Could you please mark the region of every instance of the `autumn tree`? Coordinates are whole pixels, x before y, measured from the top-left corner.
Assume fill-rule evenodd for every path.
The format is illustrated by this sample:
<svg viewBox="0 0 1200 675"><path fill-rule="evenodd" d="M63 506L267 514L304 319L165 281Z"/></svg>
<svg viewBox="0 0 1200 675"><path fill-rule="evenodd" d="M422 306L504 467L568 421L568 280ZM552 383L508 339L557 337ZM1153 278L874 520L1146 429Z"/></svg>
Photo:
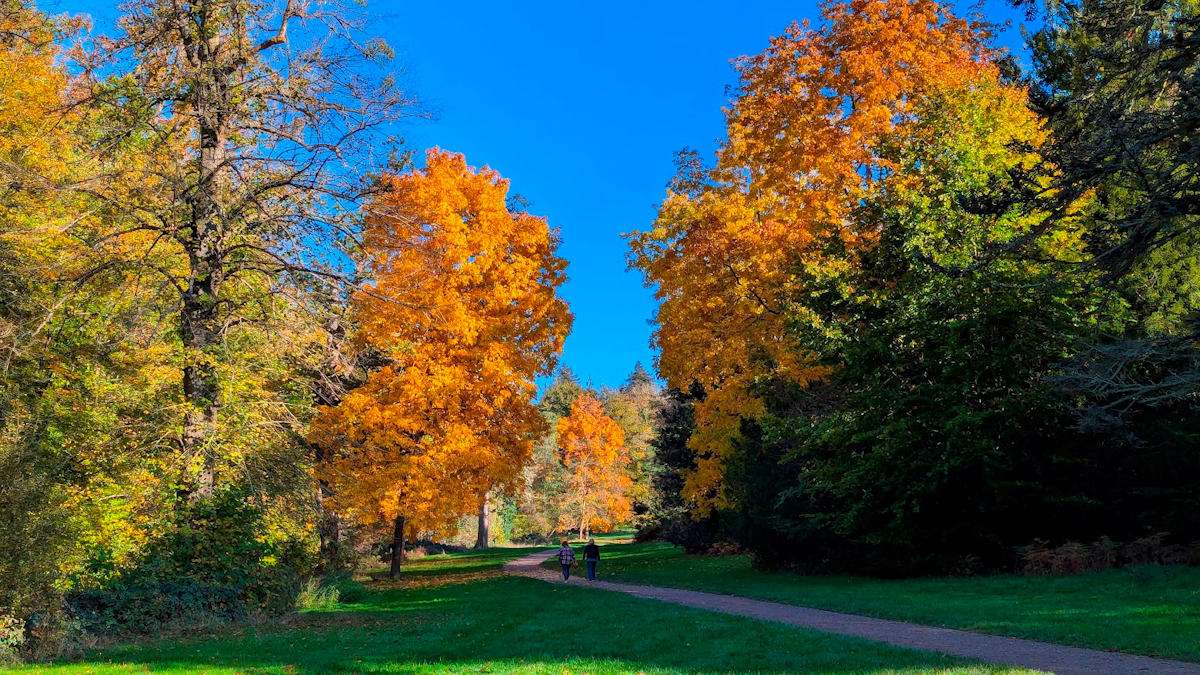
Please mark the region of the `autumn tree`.
<svg viewBox="0 0 1200 675"><path fill-rule="evenodd" d="M625 443L629 457L629 471L633 483L630 492L636 514L645 514L649 509L653 491L652 482L657 467L651 445L660 408L664 399L659 387L641 363L636 363L633 371L623 385L617 389L604 391L602 397L606 414L620 426L625 436Z"/></svg>
<svg viewBox="0 0 1200 675"><path fill-rule="evenodd" d="M393 575L398 573L405 532L450 530L460 516L475 512L490 489L510 489L546 425L534 404L535 377L552 370L572 320L565 304L555 293L565 278L565 262L556 256L557 238L544 219L506 207L507 182L494 170L469 168L463 156L435 149L427 153L425 168L382 179L386 190L368 205L363 236L362 262L370 282L352 297L358 340L381 354L385 362L335 407L325 408L314 422L313 439L330 452L321 473L331 482L339 508L361 522L384 521L393 525Z"/></svg>
<svg viewBox="0 0 1200 675"><path fill-rule="evenodd" d="M654 339L661 351L659 370L670 387L686 392L696 383L706 394L695 406L697 466L684 487L687 498L703 510L728 504L721 488L724 461L738 436L740 419L763 414L763 400L753 392L756 381L777 376L802 386L827 376L830 370L787 338L793 324L815 319L789 303L804 291L804 277L822 278L854 264L854 255L878 242L879 223L860 217L862 200L896 169L884 152L889 135L913 114L915 102L937 90L965 85L994 70L980 36L969 25L930 0L854 0L826 5L822 27L794 24L762 53L736 61L742 80L727 114L727 137L711 170L697 172L692 161L673 183L652 227L631 237L631 265L641 269L661 300Z"/></svg>
<svg viewBox="0 0 1200 675"><path fill-rule="evenodd" d="M293 414L278 397L242 399L238 372L246 373L231 347L259 326L279 327L278 319L301 314L315 315L338 294L342 278L334 251L354 238L355 209L375 185L361 174L386 165L390 143L387 126L408 110L409 99L375 68L390 55L384 43L361 36L358 23L344 6L303 0L274 2L138 0L127 4L116 36L100 38L76 53L81 72L79 107L104 121L91 138L89 178L66 186L123 215L117 221L83 224L71 232L91 250L93 264L79 275L78 283L87 283L116 270L134 270L145 278L144 286L164 295L164 310L174 312L183 407L178 433L180 492L194 498L212 493L222 464L236 465L241 407L273 409L274 422L294 434ZM111 151L132 146L142 147L146 162L111 162Z"/></svg>
<svg viewBox="0 0 1200 675"><path fill-rule="evenodd" d="M1063 191L1054 166L1044 161L1047 132L1006 60L988 47L988 32L925 0L851 0L826 6L820 27L795 25L760 54L738 60L742 80L728 113L727 135L710 170L686 156L652 229L632 236L633 258L661 297L656 340L662 350L660 369L671 388L693 392L695 428L681 459L687 508L698 526L728 511L734 535L763 562L880 573L943 571L1004 561L1014 545L1064 532L1029 515L1033 504L1099 504L1103 480L1072 481L1058 467L1099 467L1086 442L1069 429L1066 400L1050 383L1077 345L1124 322L1125 305L1090 274L1086 215L1092 206L1086 193ZM1043 485L1036 496L1021 492L1032 481Z"/></svg>
<svg viewBox="0 0 1200 675"><path fill-rule="evenodd" d="M586 393L575 399L569 415L557 422L558 441L567 478L559 524L561 529L576 529L582 539L594 530L611 530L614 526L628 521L632 514L632 503L629 493L633 483L629 475L629 458L623 431L604 411L603 404L592 394Z"/></svg>
<svg viewBox="0 0 1200 675"><path fill-rule="evenodd" d="M0 4L0 310L0 527L5 533L0 548L0 616L24 620L35 612L54 611L59 561L71 558L71 530L68 513L71 481L62 479L70 461L47 451L40 441L47 426L41 403L53 384L48 366L58 365L47 318L60 300L46 276L45 262L57 262L66 242L51 235L62 205L39 185L38 177L57 178L64 173L63 159L70 156L73 143L71 126L56 124L53 113L62 106L66 77L53 63L58 54L53 21L15 1Z"/></svg>
<svg viewBox="0 0 1200 675"><path fill-rule="evenodd" d="M547 423L547 432L536 442L531 456L523 470L522 489L515 497L515 516L512 527L517 537L528 536L549 537L558 530L562 498L566 488L566 477L558 444L557 429L559 420L569 415L573 404L584 392L584 388L569 367L562 366L545 388L537 404L539 411Z"/></svg>

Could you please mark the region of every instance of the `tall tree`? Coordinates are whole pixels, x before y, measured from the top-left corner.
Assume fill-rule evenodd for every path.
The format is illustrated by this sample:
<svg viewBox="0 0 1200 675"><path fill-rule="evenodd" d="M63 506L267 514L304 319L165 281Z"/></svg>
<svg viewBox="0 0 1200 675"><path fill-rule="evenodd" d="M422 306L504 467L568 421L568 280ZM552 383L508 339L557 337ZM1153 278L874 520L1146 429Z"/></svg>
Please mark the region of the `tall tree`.
<svg viewBox="0 0 1200 675"><path fill-rule="evenodd" d="M154 162L102 165L93 179L70 186L125 214L125 222L115 227L79 228L76 233L95 253L96 265L79 276L82 283L112 269L137 269L171 293L181 351L181 381L185 408L177 438L182 455L181 491L194 497L212 493L222 458L219 440L222 402L229 397L221 376L231 335L244 324L269 323L290 308L310 311L320 306L309 292L342 279L334 261L321 261L354 235L354 208L373 188L359 173L385 163L389 141L387 125L408 110L409 100L373 68L391 54L384 43L360 36L357 23L344 7L307 0L279 2L133 0L119 20L120 35L96 41L97 48L84 57L86 105L106 120L90 151L97 157L132 143L146 147ZM135 186L135 194L110 192L112 185ZM170 266L158 262L163 250L175 256Z"/></svg>
<svg viewBox="0 0 1200 675"><path fill-rule="evenodd" d="M333 486L338 505L351 516L367 522L385 520L393 523L395 575L405 532L448 530L465 514L475 513L490 489L512 489L536 441L547 429L533 401L536 377L552 371L572 319L557 290L564 280L565 262L556 256L557 239L544 219L506 207L507 182L492 170L469 168L463 156L435 149L428 152L424 169L382 179L388 189L369 204L362 253L370 283L353 297L358 340L381 353L386 362L334 407L324 408L313 424L313 440L330 451L322 473Z"/></svg>
<svg viewBox="0 0 1200 675"><path fill-rule="evenodd" d="M1030 45L1037 76L1033 99L1045 116L1052 134L1044 152L1059 170L1058 178L1045 194L1049 201L1061 204L1096 190L1099 198L1090 214L1093 219L1092 246L1099 263L1118 276L1131 271L1145 254L1195 230L1200 223L1200 155L1196 140L1200 130L1200 101L1194 93L1200 88L1200 10L1191 0L1070 0L1046 3L1044 27L1031 36ZM1036 6L1036 0L1016 3Z"/></svg>
<svg viewBox="0 0 1200 675"><path fill-rule="evenodd" d="M738 60L741 84L727 114L727 136L712 170L698 173L693 162L686 162L663 203L653 227L631 237L631 264L642 270L661 301L654 340L661 350L658 369L670 387L686 392L697 383L706 394L695 406L697 466L684 485L685 496L702 511L729 505L721 485L725 463L739 434L741 420L764 414L763 399L754 393L756 383L775 376L803 386L828 376L830 369L788 338L796 325L814 322L815 316L789 305L805 291L805 279L833 276L879 240L879 223L861 217L863 199L896 169L884 152L890 134L907 120L920 93L966 85L994 68L979 33L931 0L852 0L824 5L822 27L794 24L760 54Z"/></svg>

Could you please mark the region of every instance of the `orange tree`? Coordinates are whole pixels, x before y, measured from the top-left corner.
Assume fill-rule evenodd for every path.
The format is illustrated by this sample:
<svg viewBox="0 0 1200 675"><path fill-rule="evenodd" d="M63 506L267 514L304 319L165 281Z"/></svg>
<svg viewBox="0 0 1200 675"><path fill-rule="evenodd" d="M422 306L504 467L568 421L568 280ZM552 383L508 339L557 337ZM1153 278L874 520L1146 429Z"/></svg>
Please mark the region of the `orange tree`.
<svg viewBox="0 0 1200 675"><path fill-rule="evenodd" d="M818 29L795 23L761 54L737 60L741 81L739 94L727 111L727 137L711 170L694 171L675 180L651 229L631 235L631 263L642 270L660 299L655 340L661 351L659 368L670 387L684 392L699 384L706 396L695 405L695 431L689 444L696 454L696 467L687 476L683 493L699 515L730 504L723 487L725 466L744 418L758 418L766 411L755 385L775 377L803 387L830 375L830 365L797 345L790 335L798 324L830 329L800 302L813 283L828 284L856 266L859 256L877 245L881 226L861 206L885 181L897 179L898 167L888 154L889 143L915 118L918 103L932 94L996 76L997 71L977 29L928 0L853 0L824 6L825 25Z"/></svg>
<svg viewBox="0 0 1200 675"><path fill-rule="evenodd" d="M1087 277L1061 271L1087 260L1075 202L1064 206L1059 218L1028 204L1027 196L1053 190L1052 171L1037 153L1046 136L1023 87L1005 75L982 27L957 18L930 0L849 0L825 5L823 26L794 25L757 56L740 59L741 86L728 111L727 137L711 169L691 166L676 179L652 228L632 236L632 263L643 271L661 299L656 336L662 373L672 389L698 393L682 490L697 521L721 509L736 511L737 536L765 561L804 562L845 570L872 561L874 571L943 571L961 561L1002 561L1001 548L1038 536L1038 526L1009 504L1031 503L1012 488L1054 471L1054 442L1041 453L1028 453L1029 440L1063 428L1058 401L1044 384L1074 340L1120 310L1088 287ZM787 551L807 550L812 555L797 561Z"/></svg>
<svg viewBox="0 0 1200 675"><path fill-rule="evenodd" d="M625 443L625 435L620 426L604 412L603 404L592 394L586 393L576 399L568 416L559 420L557 430L563 465L568 476L566 490L563 496L559 520L559 529L577 528L581 539L594 529L606 531L632 517L630 459Z"/></svg>
<svg viewBox="0 0 1200 675"><path fill-rule="evenodd" d="M495 170L470 168L462 155L434 149L427 154L426 168L383 179L387 189L368 207L363 236L363 261L371 281L352 297L360 343L380 354L386 362L336 406L322 409L313 424L313 437L330 455L321 468L342 512L361 522L391 522L394 536L393 573L397 573L405 532L451 530L458 518L475 510L489 489L511 487L546 424L533 404L536 376L552 370L572 321L567 306L556 294L565 277L565 262L556 256L557 239L544 219L506 207L508 184Z"/></svg>

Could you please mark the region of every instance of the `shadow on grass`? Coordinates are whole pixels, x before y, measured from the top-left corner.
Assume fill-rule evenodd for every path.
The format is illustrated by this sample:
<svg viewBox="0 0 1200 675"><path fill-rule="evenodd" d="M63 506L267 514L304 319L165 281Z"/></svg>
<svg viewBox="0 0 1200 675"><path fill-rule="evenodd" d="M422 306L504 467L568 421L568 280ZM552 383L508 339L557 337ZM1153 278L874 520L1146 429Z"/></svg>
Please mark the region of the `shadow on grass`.
<svg viewBox="0 0 1200 675"><path fill-rule="evenodd" d="M728 671L845 673L852 672L998 672L994 669L964 668L961 661L932 654L893 649L886 646L696 610L594 590L555 586L529 579L506 577L465 584L427 588L373 591L359 604L345 606L335 611L303 614L291 624L233 631L207 637L116 647L91 654L85 662L58 667L56 672L202 671L302 672L564 672L671 672Z"/></svg>

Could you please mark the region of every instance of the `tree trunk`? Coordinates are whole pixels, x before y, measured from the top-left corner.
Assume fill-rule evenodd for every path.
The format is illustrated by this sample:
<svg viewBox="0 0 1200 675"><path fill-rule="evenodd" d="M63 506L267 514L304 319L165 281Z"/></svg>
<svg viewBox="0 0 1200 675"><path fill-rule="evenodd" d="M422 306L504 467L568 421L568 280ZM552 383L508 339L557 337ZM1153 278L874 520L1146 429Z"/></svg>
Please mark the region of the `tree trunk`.
<svg viewBox="0 0 1200 675"><path fill-rule="evenodd" d="M389 577L393 580L399 578L401 567L401 563L403 559L404 535L405 518L401 515L397 515L394 522L393 543L390 571Z"/></svg>
<svg viewBox="0 0 1200 675"><path fill-rule="evenodd" d="M188 198L190 209L182 238L189 264L187 286L183 293L180 326L186 361L183 376L183 392L188 408L185 415L181 446L189 473L199 457L199 471L193 480L184 480L185 490L191 500L211 496L216 480L216 454L211 438L215 425L219 402L219 386L213 348L220 343L223 331L220 316L220 297L224 276L224 234L220 219L220 194L226 172L229 95L228 73L214 65L218 57L209 41L199 39L194 45L193 66L207 74L195 87L191 96L199 147L196 156L197 184ZM212 20L213 7L206 1L201 8L202 24Z"/></svg>
<svg viewBox="0 0 1200 675"><path fill-rule="evenodd" d="M480 501L478 513L478 521L477 538L474 549L485 549L489 547L489 513L487 496L486 493Z"/></svg>
<svg viewBox="0 0 1200 675"><path fill-rule="evenodd" d="M189 500L211 496L215 483L216 461L215 452L210 439L215 428L219 391L216 371L210 350L216 341L214 302L215 294L212 275L205 274L198 276L193 268L193 277L184 298L181 320L182 342L190 362L183 370L183 393L187 404L180 446L189 473L199 458L198 474L183 481Z"/></svg>
<svg viewBox="0 0 1200 675"><path fill-rule="evenodd" d="M319 479L317 487L318 530L319 540L319 552L318 561L319 569L324 573L329 573L343 571L344 561L341 550L342 542L342 522L337 513L327 507L326 502L331 495L331 491L327 482Z"/></svg>

